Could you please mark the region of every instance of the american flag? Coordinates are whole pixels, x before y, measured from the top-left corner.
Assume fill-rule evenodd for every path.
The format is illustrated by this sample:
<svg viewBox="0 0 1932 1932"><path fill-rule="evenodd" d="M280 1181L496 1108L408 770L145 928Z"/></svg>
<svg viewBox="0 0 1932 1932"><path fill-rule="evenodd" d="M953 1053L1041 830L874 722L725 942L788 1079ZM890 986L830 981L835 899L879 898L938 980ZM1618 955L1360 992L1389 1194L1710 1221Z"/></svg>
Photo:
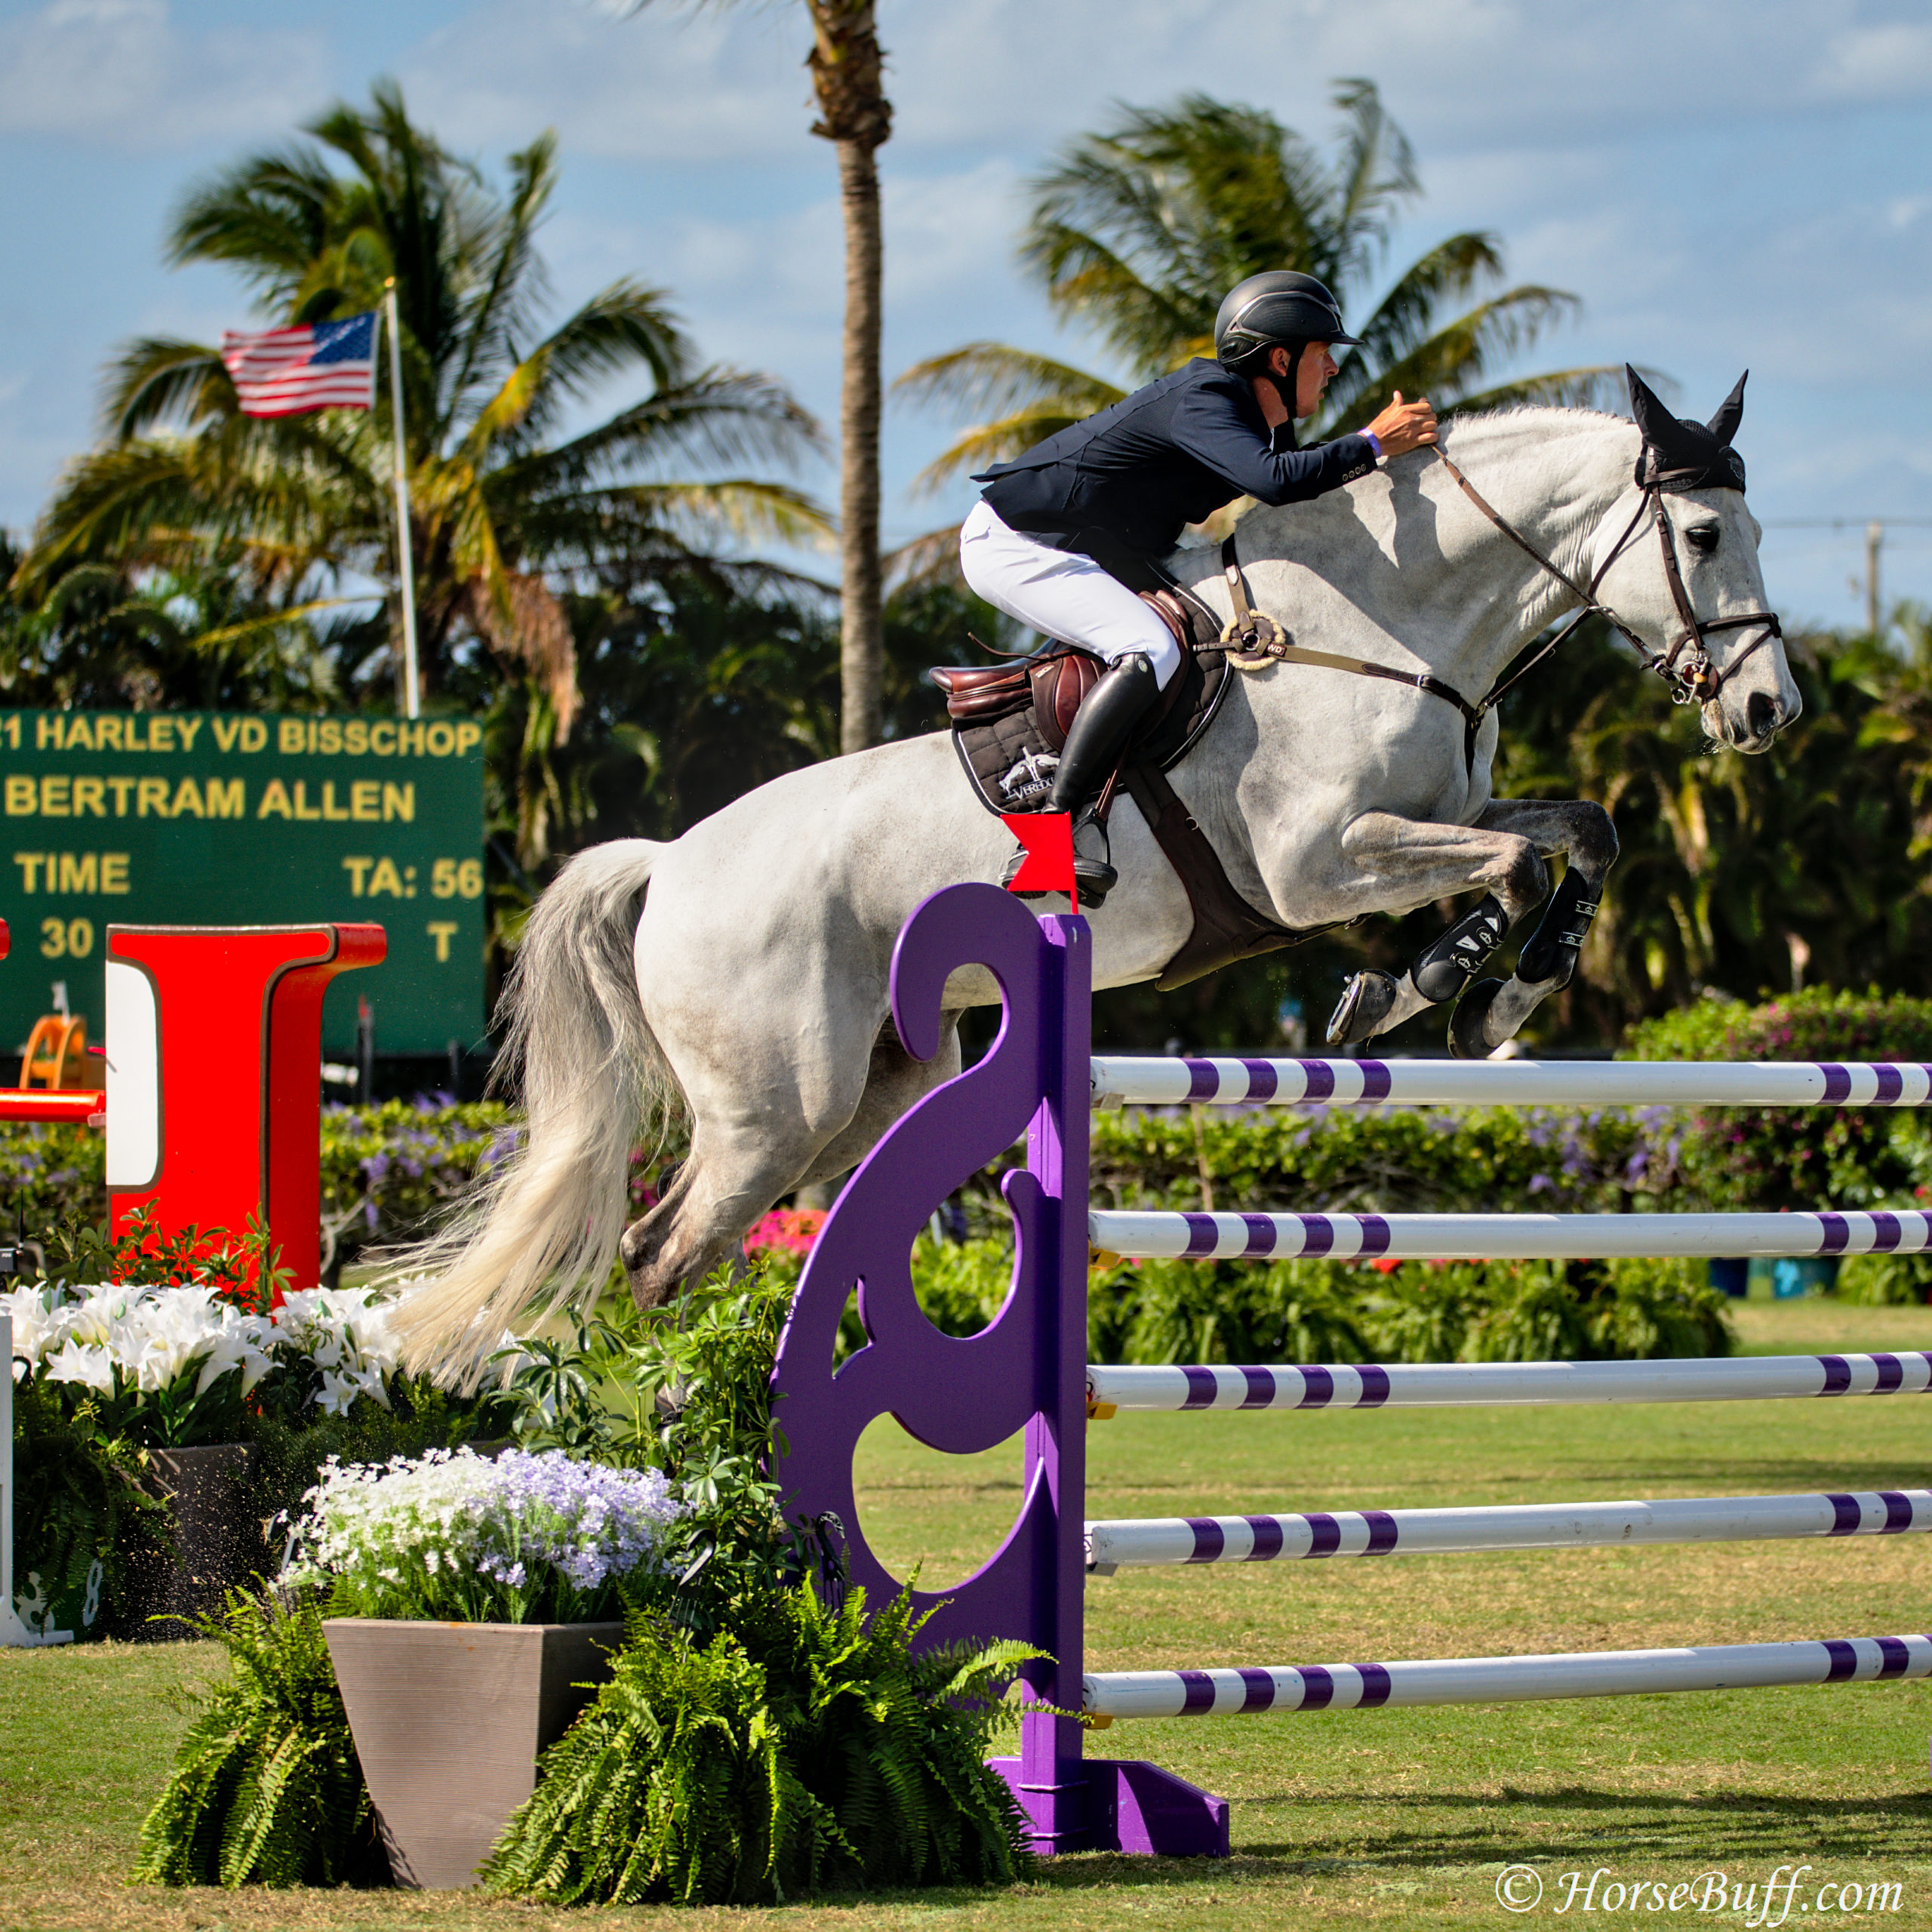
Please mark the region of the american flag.
<svg viewBox="0 0 1932 1932"><path fill-rule="evenodd" d="M335 408L369 410L374 403L377 312L371 311L338 321L251 334L224 331L221 357L234 380L243 414L256 417L281 417Z"/></svg>

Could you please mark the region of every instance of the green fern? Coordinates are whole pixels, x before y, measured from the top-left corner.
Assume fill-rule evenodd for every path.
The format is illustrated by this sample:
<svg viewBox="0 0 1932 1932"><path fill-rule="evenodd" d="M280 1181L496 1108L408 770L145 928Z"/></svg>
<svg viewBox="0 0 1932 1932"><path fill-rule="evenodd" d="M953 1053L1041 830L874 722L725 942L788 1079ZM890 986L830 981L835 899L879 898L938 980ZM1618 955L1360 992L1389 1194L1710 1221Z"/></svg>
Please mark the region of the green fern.
<svg viewBox="0 0 1932 1932"><path fill-rule="evenodd" d="M1017 1644L913 1651L920 1624L906 1593L868 1620L861 1592L829 1609L808 1585L740 1605L734 1629L703 1641L663 1620L636 1617L612 1678L568 1733L544 1755L538 1789L508 1826L481 1875L489 1890L565 1903L631 1903L665 1898L684 1905L774 1903L831 1887L1010 1883L1027 1868L1020 1820L1006 1786L983 1762L991 1736L1004 1721L1003 1686L1036 1652Z"/></svg>
<svg viewBox="0 0 1932 1932"><path fill-rule="evenodd" d="M168 1783L142 1827L134 1881L165 1885L291 1886L380 1881L387 1873L373 1829L371 1809L327 1649L319 1604L312 1601L285 1607L272 1593L259 1597L233 1592L222 1615L192 1619L195 1629L226 1647L232 1675L207 1697L180 1745Z"/></svg>

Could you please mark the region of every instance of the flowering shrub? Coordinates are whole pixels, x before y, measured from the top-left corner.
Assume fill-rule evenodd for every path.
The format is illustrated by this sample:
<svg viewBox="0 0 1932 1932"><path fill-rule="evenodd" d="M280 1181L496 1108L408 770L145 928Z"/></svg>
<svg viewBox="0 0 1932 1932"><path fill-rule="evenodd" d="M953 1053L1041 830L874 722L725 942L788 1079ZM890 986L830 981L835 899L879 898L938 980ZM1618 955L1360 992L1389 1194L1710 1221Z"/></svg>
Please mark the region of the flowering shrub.
<svg viewBox="0 0 1932 1932"><path fill-rule="evenodd" d="M522 1134L518 1117L500 1103L447 1104L441 1096L365 1107L325 1107L321 1118L322 1265L325 1275L364 1247L386 1243L419 1230L469 1191L480 1175L486 1174L514 1152Z"/></svg>
<svg viewBox="0 0 1932 1932"><path fill-rule="evenodd" d="M1682 1151L1685 1180L1695 1204L1721 1210L1768 1211L1829 1204L1855 1208L1922 1204L1932 1195L1932 1148L1915 1110L1781 1108L1706 1109L1689 1114ZM1628 1048L1633 1057L1669 1060L1862 1061L1932 1060L1932 1001L1817 989L1751 1008L1738 1001L1709 1000L1633 1029Z"/></svg>
<svg viewBox="0 0 1932 1932"><path fill-rule="evenodd" d="M248 1404L293 1418L312 1407L325 1414L343 1414L360 1395L388 1405L386 1380L398 1360L386 1302L365 1291L311 1291L288 1297L272 1316L242 1313L217 1286L96 1286L72 1290L55 1284L0 1293L0 1309L12 1317L16 1381L32 1378L58 1388L72 1405L88 1401L106 1432L145 1447L177 1447L236 1441L245 1434Z"/></svg>
<svg viewBox="0 0 1932 1932"><path fill-rule="evenodd" d="M761 1217L743 1240L742 1246L747 1256L765 1251L801 1255L808 1254L826 1220L825 1211L812 1208L771 1211Z"/></svg>
<svg viewBox="0 0 1932 1932"><path fill-rule="evenodd" d="M621 1614L620 1582L657 1570L665 1531L684 1512L660 1472L617 1469L574 1460L561 1452L507 1451L491 1461L464 1450L392 1460L385 1467L329 1463L297 1524L281 1581L287 1587L328 1587L343 1612L371 1617L523 1623L593 1620Z"/></svg>

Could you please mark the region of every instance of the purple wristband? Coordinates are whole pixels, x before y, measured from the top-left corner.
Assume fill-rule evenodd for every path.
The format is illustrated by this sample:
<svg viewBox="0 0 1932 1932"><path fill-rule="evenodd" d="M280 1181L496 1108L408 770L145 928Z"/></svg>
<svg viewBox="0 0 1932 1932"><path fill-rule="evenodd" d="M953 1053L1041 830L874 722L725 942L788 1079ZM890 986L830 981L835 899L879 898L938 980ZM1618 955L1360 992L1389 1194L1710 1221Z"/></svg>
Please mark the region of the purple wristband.
<svg viewBox="0 0 1932 1932"><path fill-rule="evenodd" d="M1369 444L1377 458L1380 460L1383 454L1382 446L1378 438L1371 432L1364 430L1359 432L1363 439Z"/></svg>

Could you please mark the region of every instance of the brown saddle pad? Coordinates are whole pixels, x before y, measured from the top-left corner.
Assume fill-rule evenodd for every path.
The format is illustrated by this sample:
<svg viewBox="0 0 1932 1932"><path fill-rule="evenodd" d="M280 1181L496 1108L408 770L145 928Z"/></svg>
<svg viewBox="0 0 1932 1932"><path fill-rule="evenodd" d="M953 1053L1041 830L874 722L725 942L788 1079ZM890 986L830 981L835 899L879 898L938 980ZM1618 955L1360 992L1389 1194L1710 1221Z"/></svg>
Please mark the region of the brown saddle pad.
<svg viewBox="0 0 1932 1932"><path fill-rule="evenodd" d="M1074 646L1053 645L1019 663L986 667L934 666L928 675L947 696L955 749L980 802L995 814L1035 812L1046 804L1067 731L1082 700L1106 668L1103 659ZM1149 767L1164 772L1187 754L1211 724L1227 688L1226 654L1204 623L1168 593L1143 593L1185 647L1182 666L1125 749L1121 768Z"/></svg>

